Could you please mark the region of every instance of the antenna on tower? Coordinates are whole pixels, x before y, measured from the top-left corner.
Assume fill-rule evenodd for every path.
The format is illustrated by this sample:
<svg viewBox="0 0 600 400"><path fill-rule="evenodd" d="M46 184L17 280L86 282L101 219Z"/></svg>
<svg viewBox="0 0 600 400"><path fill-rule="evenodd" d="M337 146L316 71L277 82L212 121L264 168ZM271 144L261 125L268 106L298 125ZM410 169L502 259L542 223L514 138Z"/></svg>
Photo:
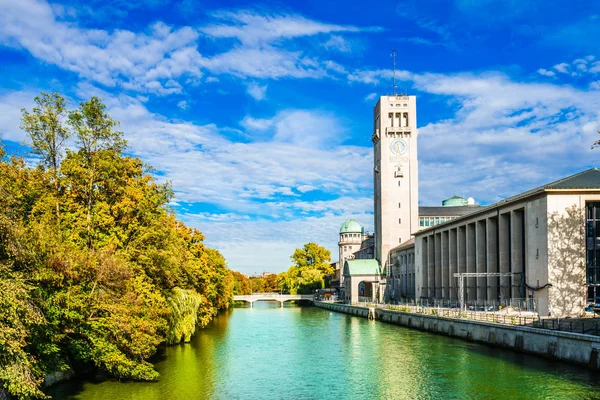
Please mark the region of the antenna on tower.
<svg viewBox="0 0 600 400"><path fill-rule="evenodd" d="M396 49L393 49L391 55L391 56L393 59L393 91L394 97L396 94L397 87L396 82Z"/></svg>

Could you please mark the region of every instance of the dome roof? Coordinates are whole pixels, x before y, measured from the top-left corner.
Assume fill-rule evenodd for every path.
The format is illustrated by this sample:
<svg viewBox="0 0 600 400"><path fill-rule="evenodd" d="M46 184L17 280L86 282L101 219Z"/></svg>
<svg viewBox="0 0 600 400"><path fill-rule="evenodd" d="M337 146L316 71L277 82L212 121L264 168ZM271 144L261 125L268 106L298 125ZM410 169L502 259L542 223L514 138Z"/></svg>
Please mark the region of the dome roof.
<svg viewBox="0 0 600 400"><path fill-rule="evenodd" d="M353 219L349 219L343 223L340 229L340 234L345 233L362 233L362 227L358 222Z"/></svg>
<svg viewBox="0 0 600 400"><path fill-rule="evenodd" d="M465 198L458 196L455 195L447 199L442 202L442 206L462 206L467 205L467 201Z"/></svg>

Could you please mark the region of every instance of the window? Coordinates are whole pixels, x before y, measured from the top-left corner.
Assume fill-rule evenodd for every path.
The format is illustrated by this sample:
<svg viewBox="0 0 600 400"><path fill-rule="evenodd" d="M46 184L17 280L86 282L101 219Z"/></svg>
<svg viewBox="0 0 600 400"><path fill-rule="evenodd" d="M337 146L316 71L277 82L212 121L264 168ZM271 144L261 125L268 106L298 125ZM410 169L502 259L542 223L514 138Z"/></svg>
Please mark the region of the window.
<svg viewBox="0 0 600 400"><path fill-rule="evenodd" d="M401 181L398 181L398 186L401 186Z"/></svg>
<svg viewBox="0 0 600 400"><path fill-rule="evenodd" d="M394 126L393 123L393 113L389 113L388 116L388 125L392 127Z"/></svg>
<svg viewBox="0 0 600 400"><path fill-rule="evenodd" d="M419 224L421 227L425 226L425 222L423 218L419 218Z"/></svg>
<svg viewBox="0 0 600 400"><path fill-rule="evenodd" d="M401 203L398 203L398 207L401 208Z"/></svg>
<svg viewBox="0 0 600 400"><path fill-rule="evenodd" d="M401 218L399 218L399 224L403 223L401 222Z"/></svg>
<svg viewBox="0 0 600 400"><path fill-rule="evenodd" d="M402 241L400 237L399 239L399 243L402 243Z"/></svg>
<svg viewBox="0 0 600 400"><path fill-rule="evenodd" d="M591 202L586 204L587 211L586 226L586 258L587 270L586 279L588 286L588 302L598 303L600 299L600 218L600 202Z"/></svg>

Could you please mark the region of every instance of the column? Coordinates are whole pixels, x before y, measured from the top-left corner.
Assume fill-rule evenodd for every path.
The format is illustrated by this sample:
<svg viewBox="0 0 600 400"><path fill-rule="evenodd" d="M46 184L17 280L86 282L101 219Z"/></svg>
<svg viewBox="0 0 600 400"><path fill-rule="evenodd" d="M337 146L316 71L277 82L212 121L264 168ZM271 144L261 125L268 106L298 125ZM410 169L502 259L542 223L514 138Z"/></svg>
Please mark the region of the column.
<svg viewBox="0 0 600 400"><path fill-rule="evenodd" d="M427 240L428 246L428 288L428 298L432 298L435 294L435 284L434 251L435 246L434 241L434 236L430 235Z"/></svg>
<svg viewBox="0 0 600 400"><path fill-rule="evenodd" d="M457 257L458 259L457 272L462 273L466 272L466 225L458 228L457 233L458 234L457 241ZM467 292L465 286L465 291L464 295L466 300ZM467 286L466 285L466 281L464 278L460 278L464 280L463 285ZM457 297L460 297L460 292L459 294L457 289ZM456 281L458 289L460 284Z"/></svg>
<svg viewBox="0 0 600 400"><path fill-rule="evenodd" d="M419 297L428 297L428 245L426 237L421 237L416 240L421 240L420 253L420 268L421 280L420 284L421 288L420 290Z"/></svg>
<svg viewBox="0 0 600 400"><path fill-rule="evenodd" d="M510 255L510 212L509 213L501 214L499 222L499 259L500 263L499 268L499 273L509 273L511 268ZM510 288L511 284L511 279L507 276L500 277L500 299L501 303L507 303L510 298L511 294Z"/></svg>
<svg viewBox="0 0 600 400"><path fill-rule="evenodd" d="M486 220L476 221L476 264L477 262L476 271L478 273L484 273L487 271L486 262ZM487 277L477 277L477 303L483 304L487 299Z"/></svg>
<svg viewBox="0 0 600 400"><path fill-rule="evenodd" d="M458 260L457 255L458 246L457 243L457 237L458 229L453 229L449 231L449 291L449 300L457 300L457 281L454 275L457 271Z"/></svg>
<svg viewBox="0 0 600 400"><path fill-rule="evenodd" d="M441 255L441 233L436 233L435 236L435 252L434 256L435 268L435 296L438 301L442 298L442 290L443 282L442 278Z"/></svg>
<svg viewBox="0 0 600 400"><path fill-rule="evenodd" d="M472 273L476 272L476 234L475 223L467 224L466 229L466 273ZM471 301L475 301L477 298L477 287L476 278L466 278L466 292L465 299Z"/></svg>
<svg viewBox="0 0 600 400"><path fill-rule="evenodd" d="M442 280L442 298L446 300L450 300L450 292L449 294L450 286L450 280L449 271L450 273L449 264L449 231L445 231L441 233L441 258Z"/></svg>
<svg viewBox="0 0 600 400"><path fill-rule="evenodd" d="M487 243L487 273L495 273L499 272L498 269L497 259L498 255L497 242L497 236L498 222L497 218L491 218L487 220L487 231L486 235ZM491 302L497 301L498 295L498 283L499 279L496 277L487 277L487 284L488 288L487 295L487 300Z"/></svg>
<svg viewBox="0 0 600 400"><path fill-rule="evenodd" d="M524 214L523 209L512 211L511 216L511 264L513 273L524 273L524 267ZM522 275L513 275L511 279L512 284L511 291L511 298L521 299L525 297L525 294L521 285L523 277Z"/></svg>

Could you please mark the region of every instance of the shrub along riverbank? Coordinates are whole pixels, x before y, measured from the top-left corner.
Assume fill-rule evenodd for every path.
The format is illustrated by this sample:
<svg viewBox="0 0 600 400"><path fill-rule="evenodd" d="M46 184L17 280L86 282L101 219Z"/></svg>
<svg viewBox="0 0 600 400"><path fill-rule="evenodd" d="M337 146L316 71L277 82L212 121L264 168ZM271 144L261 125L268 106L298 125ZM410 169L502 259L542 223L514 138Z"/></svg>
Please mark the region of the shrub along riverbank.
<svg viewBox="0 0 600 400"><path fill-rule="evenodd" d="M34 110L23 111L22 127L31 137L33 154L25 159L8 155L0 145L0 387L19 398L44 397L41 388L45 374L67 369L71 363L76 370L99 369L118 379L155 380L158 375L148 360L162 342L171 344L189 340L195 329L206 325L220 309L227 308L232 302L233 280L221 253L203 245L203 234L179 222L168 205L174 196L169 184L158 184L149 173L149 168L136 158L125 155L126 143L100 99L94 97L69 112L65 101L59 94L43 94L37 96Z"/></svg>

